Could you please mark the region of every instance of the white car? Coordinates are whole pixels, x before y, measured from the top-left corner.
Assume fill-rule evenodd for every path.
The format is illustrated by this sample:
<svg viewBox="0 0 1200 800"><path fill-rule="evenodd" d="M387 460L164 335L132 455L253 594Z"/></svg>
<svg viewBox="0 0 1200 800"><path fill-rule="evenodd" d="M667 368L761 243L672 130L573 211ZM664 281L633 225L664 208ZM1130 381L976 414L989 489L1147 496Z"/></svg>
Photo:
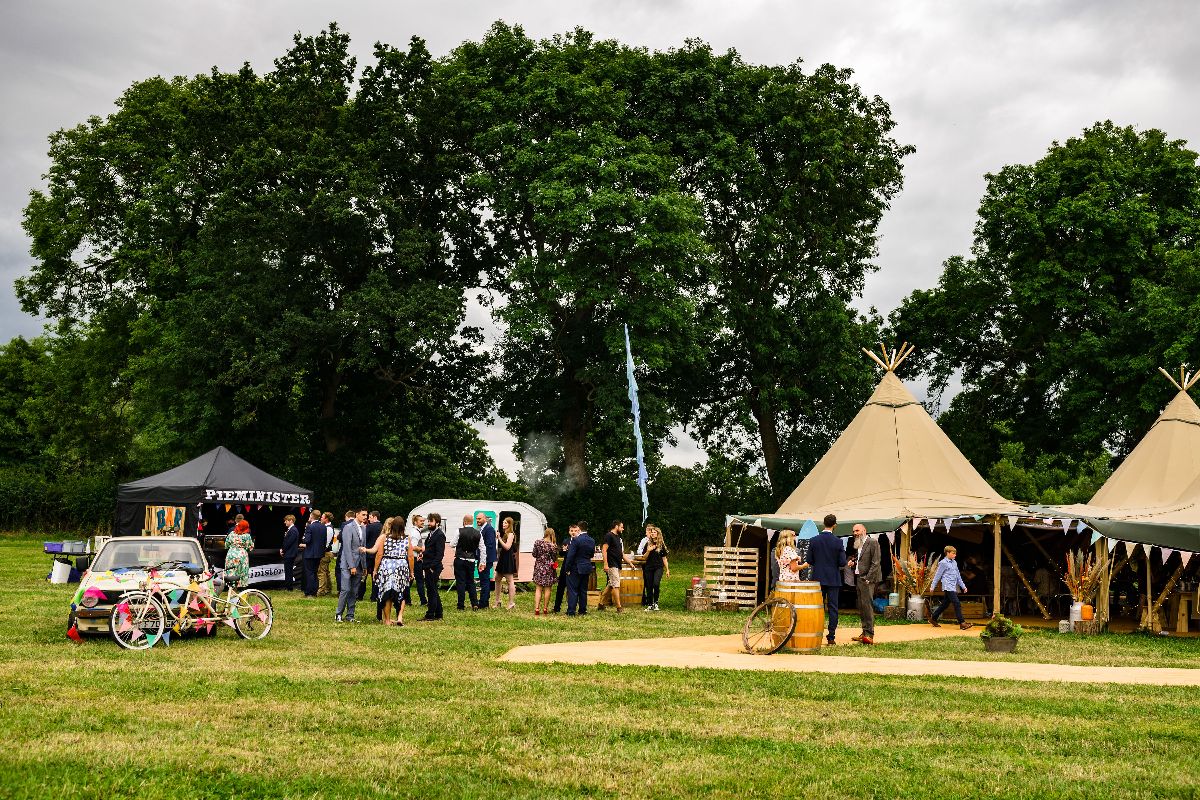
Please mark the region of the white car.
<svg viewBox="0 0 1200 800"><path fill-rule="evenodd" d="M159 580L163 585L186 589L195 576L212 573L198 540L188 537L114 537L103 544L81 579L79 587L72 600L67 629L75 628L79 633L110 633L110 619L113 606L125 592L137 589L151 568L167 565L159 573Z"/></svg>

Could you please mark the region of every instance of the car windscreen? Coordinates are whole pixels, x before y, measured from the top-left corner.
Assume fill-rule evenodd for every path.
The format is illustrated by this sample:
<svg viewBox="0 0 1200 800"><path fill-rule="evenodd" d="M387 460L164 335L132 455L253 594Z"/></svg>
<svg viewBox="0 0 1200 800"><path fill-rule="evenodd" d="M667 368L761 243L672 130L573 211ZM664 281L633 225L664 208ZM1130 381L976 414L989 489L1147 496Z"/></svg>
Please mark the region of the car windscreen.
<svg viewBox="0 0 1200 800"><path fill-rule="evenodd" d="M92 571L106 571L124 568L141 568L158 564L168 561L193 562L197 564L204 564L198 543L194 541L155 541L152 537L142 541L111 541L105 544L97 556L92 566Z"/></svg>

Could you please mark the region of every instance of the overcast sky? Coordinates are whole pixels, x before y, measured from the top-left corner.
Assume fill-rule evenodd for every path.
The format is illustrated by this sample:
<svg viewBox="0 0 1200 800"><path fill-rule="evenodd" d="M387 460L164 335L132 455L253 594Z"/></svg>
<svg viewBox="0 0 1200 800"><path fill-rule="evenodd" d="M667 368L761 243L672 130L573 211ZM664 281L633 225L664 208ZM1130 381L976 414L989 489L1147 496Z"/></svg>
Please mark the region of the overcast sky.
<svg viewBox="0 0 1200 800"><path fill-rule="evenodd" d="M536 38L582 26L601 36L658 50L678 46L687 38L701 37L719 51L734 47L750 62L779 64L802 59L811 67L827 62L852 71L865 92L882 96L892 107L898 141L917 147L905 163L905 187L882 222L878 272L869 277L863 303L889 313L909 291L934 285L945 257L967 252L985 172L1038 159L1053 140L1064 140L1100 119L1158 129L1200 147L1200 51L1196 49L1200 4L1189 2L942 2L760 1L448 2L427 3L367 0L345 3L280 0L185 2L6 2L0 31L0 108L4 109L0 143L0 340L39 334L42 322L20 312L11 283L29 267L28 243L19 221L30 190L42 185L49 133L113 110L113 100L133 82L154 75L196 74L214 67L233 72L246 60L261 74L290 46L293 33L315 34L333 19L349 34L360 64L369 63L375 40L402 46L414 35L424 38L435 56L482 34L495 19L520 24ZM498 427L482 431L500 465L514 469L510 438ZM686 440L668 460L691 464L697 452Z"/></svg>

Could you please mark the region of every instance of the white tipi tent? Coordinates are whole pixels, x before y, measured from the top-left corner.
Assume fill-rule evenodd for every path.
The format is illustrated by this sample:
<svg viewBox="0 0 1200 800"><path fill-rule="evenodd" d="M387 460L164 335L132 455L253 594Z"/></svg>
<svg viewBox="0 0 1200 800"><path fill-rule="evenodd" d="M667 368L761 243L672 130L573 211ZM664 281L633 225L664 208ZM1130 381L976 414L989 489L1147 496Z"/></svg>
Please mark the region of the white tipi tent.
<svg viewBox="0 0 1200 800"><path fill-rule="evenodd" d="M1200 409L1187 392L1200 380L1200 371L1192 376L1181 366L1178 381L1164 370L1160 370L1178 391L1140 442L1087 504L1046 508L1049 512L1083 518L1094 528L1109 537L1158 545L1175 549L1200 550Z"/></svg>
<svg viewBox="0 0 1200 800"><path fill-rule="evenodd" d="M863 523L872 531L894 530L909 519L994 515L1024 515L1024 508L1000 496L972 466L895 374L895 369L913 350L903 346L890 354L882 347L884 358L863 350L886 370L874 393L824 456L774 514L740 515L738 519L772 528L801 528L809 519L819 525L826 514L833 513L842 525Z"/></svg>

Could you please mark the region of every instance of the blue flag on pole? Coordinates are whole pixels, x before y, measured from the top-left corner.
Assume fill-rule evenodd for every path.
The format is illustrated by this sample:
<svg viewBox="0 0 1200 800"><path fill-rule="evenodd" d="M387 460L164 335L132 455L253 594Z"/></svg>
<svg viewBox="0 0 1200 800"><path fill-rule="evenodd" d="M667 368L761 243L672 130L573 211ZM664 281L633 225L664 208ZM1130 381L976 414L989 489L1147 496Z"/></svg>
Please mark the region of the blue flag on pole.
<svg viewBox="0 0 1200 800"><path fill-rule="evenodd" d="M638 468L638 477L637 481L640 489L643 511L642 523L645 523L648 513L648 500L647 491L648 475L645 464L643 442L640 430L640 412L635 375L627 324L625 330L625 340L627 356L627 362L628 394L631 404L633 416L633 423L636 446L636 456Z"/></svg>

